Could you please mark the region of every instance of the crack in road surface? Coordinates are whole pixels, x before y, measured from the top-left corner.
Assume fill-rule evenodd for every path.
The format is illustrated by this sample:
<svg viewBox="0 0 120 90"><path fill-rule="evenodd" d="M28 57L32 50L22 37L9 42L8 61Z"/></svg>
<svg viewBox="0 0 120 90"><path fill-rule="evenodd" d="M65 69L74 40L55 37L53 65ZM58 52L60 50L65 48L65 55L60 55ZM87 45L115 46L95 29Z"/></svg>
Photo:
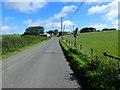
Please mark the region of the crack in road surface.
<svg viewBox="0 0 120 90"><path fill-rule="evenodd" d="M53 38L53 39L41 44L36 46L32 48L19 53L8 58L3 60L2 63L2 87L5 88L79 88L82 87L78 85L76 78L73 77L73 73L69 66L69 65L66 61L60 46L59 41L57 37Z"/></svg>

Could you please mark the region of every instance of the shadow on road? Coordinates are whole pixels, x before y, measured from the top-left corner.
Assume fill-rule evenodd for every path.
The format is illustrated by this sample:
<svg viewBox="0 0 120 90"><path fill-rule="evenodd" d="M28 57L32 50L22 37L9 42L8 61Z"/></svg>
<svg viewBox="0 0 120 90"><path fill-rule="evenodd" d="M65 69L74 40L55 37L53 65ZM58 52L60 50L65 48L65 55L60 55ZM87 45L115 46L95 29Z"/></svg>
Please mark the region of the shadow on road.
<svg viewBox="0 0 120 90"><path fill-rule="evenodd" d="M56 52L43 52L40 54L62 54L64 53Z"/></svg>

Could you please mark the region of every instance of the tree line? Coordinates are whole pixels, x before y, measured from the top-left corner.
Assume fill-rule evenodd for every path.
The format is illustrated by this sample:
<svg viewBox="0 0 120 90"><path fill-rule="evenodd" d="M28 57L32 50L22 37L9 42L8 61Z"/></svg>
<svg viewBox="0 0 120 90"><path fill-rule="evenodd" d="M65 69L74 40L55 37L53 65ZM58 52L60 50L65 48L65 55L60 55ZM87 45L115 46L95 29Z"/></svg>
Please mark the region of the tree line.
<svg viewBox="0 0 120 90"><path fill-rule="evenodd" d="M30 35L39 36L40 34L44 34L45 33L45 28L41 26L36 26L32 27L28 27L22 35ZM58 34L58 30L56 29L54 30L50 30L47 32L46 33L50 34L50 35L54 34L52 35L57 35Z"/></svg>
<svg viewBox="0 0 120 90"><path fill-rule="evenodd" d="M96 30L96 28L90 27L84 27L86 28L82 28L80 31L80 33L93 32L99 31L101 30ZM117 30L114 28L109 28L111 29L105 28L100 31L108 31Z"/></svg>
<svg viewBox="0 0 120 90"><path fill-rule="evenodd" d="M35 26L33 27L28 27L25 31L23 35L32 35L39 36L40 34L44 34L45 32L45 28L41 26ZM96 30L96 28L90 27L84 27L86 28L82 28L80 31L80 33L93 32L99 31L101 30ZM64 32L59 32L58 29L54 29L56 30L50 30L45 33L52 35L57 35L59 33L61 35L67 34L69 32L62 33ZM100 31L106 31L117 30L114 28L109 28L111 29L105 28Z"/></svg>

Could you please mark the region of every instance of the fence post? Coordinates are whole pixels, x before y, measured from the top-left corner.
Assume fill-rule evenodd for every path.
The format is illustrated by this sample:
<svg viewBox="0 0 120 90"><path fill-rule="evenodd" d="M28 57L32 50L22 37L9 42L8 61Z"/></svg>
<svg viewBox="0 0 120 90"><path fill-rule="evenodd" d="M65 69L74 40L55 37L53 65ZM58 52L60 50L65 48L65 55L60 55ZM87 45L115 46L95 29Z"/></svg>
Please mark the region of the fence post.
<svg viewBox="0 0 120 90"><path fill-rule="evenodd" d="M120 62L118 62L118 68L119 74L118 75L118 79L120 79Z"/></svg>
<svg viewBox="0 0 120 90"><path fill-rule="evenodd" d="M93 49L91 49L91 54L93 54Z"/></svg>
<svg viewBox="0 0 120 90"><path fill-rule="evenodd" d="M69 42L69 47L70 45L70 40Z"/></svg>
<svg viewBox="0 0 120 90"><path fill-rule="evenodd" d="M71 42L69 40L69 44L71 47Z"/></svg>
<svg viewBox="0 0 120 90"><path fill-rule="evenodd" d="M80 50L82 50L82 45L80 45Z"/></svg>
<svg viewBox="0 0 120 90"><path fill-rule="evenodd" d="M71 47L73 47L73 42L71 42Z"/></svg>
<svg viewBox="0 0 120 90"><path fill-rule="evenodd" d="M76 40L77 42L77 37L75 37L74 46L76 49L77 43Z"/></svg>

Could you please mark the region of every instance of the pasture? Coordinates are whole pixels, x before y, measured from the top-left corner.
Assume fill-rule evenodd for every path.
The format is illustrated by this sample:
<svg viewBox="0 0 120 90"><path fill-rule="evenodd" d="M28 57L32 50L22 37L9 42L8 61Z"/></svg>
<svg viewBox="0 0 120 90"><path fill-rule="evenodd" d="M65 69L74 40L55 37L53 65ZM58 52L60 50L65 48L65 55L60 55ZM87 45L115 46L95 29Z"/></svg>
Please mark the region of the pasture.
<svg viewBox="0 0 120 90"><path fill-rule="evenodd" d="M105 52L111 55L119 57L118 56L118 31L105 31L103 32L96 32L84 33L80 33L77 39L77 50L80 50L80 45L82 45L82 52L84 52L89 53L92 47L93 50L94 48L94 53L99 54L101 54ZM73 35L67 35L65 36L64 37L65 40L70 40L68 41L74 42L75 37L74 39Z"/></svg>
<svg viewBox="0 0 120 90"><path fill-rule="evenodd" d="M105 52L110 55L118 57L118 47L119 49L118 40L118 31L106 31L102 32L98 32L84 33L80 33L80 34L77 39L77 45L75 49L74 44L74 40L76 39L72 36L74 35L69 35L63 36L63 40L61 37L60 39L60 43L63 50L66 58L70 65L73 70L77 73L77 77L78 77L85 83L88 88L104 88L108 90L116 90L119 88L120 84L120 82L118 78L119 69L118 68L118 64L119 60L103 56L104 51ZM93 53L91 53L91 49L93 49ZM82 45L82 47L80 50L80 45Z"/></svg>

